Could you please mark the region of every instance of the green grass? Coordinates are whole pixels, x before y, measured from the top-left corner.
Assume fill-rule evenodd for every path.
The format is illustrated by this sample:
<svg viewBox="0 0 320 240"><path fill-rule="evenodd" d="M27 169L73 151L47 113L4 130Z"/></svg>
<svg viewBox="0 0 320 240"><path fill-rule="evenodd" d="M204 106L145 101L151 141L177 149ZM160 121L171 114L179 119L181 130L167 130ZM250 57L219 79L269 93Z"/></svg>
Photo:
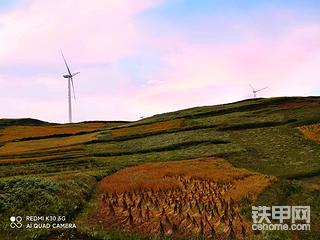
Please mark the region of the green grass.
<svg viewBox="0 0 320 240"><path fill-rule="evenodd" d="M25 126L45 126L50 124L47 122L42 121L35 119L28 118L24 118L22 119L0 119L0 129L5 127L14 125Z"/></svg>
<svg viewBox="0 0 320 240"><path fill-rule="evenodd" d="M10 228L10 216L66 216L67 222L74 218L74 216L83 206L89 198L96 185L96 181L94 177L82 174L73 174L75 175L63 176L59 176L43 178L34 176L24 177L5 178L0 180L0 219L3 219L0 223L0 239L34 239L42 235L47 235L51 233L46 229L32 230L23 229L19 231Z"/></svg>
<svg viewBox="0 0 320 240"><path fill-rule="evenodd" d="M226 158L230 160L232 164L238 167L244 167L265 173L282 177L288 177L320 171L320 149L319 144L308 139L301 135L297 129L289 127L273 127L269 128L264 128L234 132L230 134L242 148L247 149L239 154L226 155Z"/></svg>
<svg viewBox="0 0 320 240"><path fill-rule="evenodd" d="M284 239L285 235L289 239L315 239L313 240L319 239L320 233L320 208L319 204L320 200L320 189L314 189L306 187L301 181L296 181L280 180L260 195L258 199L254 205L257 206L310 206L311 218L311 231L295 231L283 232L275 231L269 234L275 239L281 236L283 237L278 239ZM268 233L263 233L266 235Z"/></svg>

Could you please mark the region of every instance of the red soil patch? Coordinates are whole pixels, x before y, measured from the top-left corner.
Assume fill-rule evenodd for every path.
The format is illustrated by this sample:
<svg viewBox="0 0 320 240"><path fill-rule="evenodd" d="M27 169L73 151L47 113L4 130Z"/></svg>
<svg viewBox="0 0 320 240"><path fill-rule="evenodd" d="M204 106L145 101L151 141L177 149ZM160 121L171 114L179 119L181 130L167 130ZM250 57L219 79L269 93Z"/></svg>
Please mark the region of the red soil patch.
<svg viewBox="0 0 320 240"><path fill-rule="evenodd" d="M320 105L320 100L306 100L308 101L299 102L295 102L285 103L278 105L278 108L285 109L295 108L302 107L308 105Z"/></svg>

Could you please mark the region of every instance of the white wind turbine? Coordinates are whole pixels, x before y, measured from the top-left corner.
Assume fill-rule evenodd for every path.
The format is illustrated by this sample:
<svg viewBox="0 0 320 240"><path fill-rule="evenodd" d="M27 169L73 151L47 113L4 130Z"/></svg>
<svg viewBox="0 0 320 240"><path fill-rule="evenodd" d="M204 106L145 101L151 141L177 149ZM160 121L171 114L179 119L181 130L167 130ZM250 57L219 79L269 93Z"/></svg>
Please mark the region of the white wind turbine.
<svg viewBox="0 0 320 240"><path fill-rule="evenodd" d="M250 84L248 85L251 87L254 98L254 100L257 96L257 93L261 91L266 89L268 87L261 88L263 89L255 90L255 88Z"/></svg>
<svg viewBox="0 0 320 240"><path fill-rule="evenodd" d="M72 74L67 63L62 51L61 49L61 54L65 63L66 67L68 71L68 74L64 75L63 76L63 77L68 79L68 95L69 117L69 123L72 123L72 110L71 93L71 86L73 91L73 96L75 100L75 93L73 79L74 76L80 73L81 72L77 72Z"/></svg>

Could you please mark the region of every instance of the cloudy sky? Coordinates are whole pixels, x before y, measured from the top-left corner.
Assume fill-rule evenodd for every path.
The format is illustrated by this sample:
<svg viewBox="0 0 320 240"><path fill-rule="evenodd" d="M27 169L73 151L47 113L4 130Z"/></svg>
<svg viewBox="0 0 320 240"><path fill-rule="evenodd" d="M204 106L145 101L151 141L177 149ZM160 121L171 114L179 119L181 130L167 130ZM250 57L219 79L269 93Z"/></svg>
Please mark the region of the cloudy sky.
<svg viewBox="0 0 320 240"><path fill-rule="evenodd" d="M93 1L81 0L0 0L0 118L14 118L31 117L53 122L64 122L68 121L67 108L67 80L61 76L67 73L60 53L62 48L72 71L80 71L75 80L76 100L74 104L74 121L95 120L133 120L159 113L197 106L231 102L252 97L249 82L257 88L269 87L258 96L264 97L301 95L299 96L320 95L320 1L316 0L228 0L97 0Z"/></svg>

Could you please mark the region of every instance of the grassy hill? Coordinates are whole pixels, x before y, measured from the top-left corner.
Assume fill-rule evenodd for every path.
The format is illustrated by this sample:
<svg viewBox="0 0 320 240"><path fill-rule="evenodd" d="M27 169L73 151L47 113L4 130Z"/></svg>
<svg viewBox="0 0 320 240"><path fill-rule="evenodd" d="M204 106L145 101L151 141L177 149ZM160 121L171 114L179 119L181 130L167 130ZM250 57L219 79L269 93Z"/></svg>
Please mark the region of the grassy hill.
<svg viewBox="0 0 320 240"><path fill-rule="evenodd" d="M224 159L234 168L245 169L251 172L274 176L277 180L254 199L240 199L247 202L242 206L242 215L250 220L251 213L250 206L254 203L258 205L310 205L312 217L311 231L263 233L253 236L257 239L317 239L320 234L320 172L320 97L285 97L287 98L254 99L223 105L199 107L157 115L134 122L88 122L73 124L52 124L31 119L0 120L0 230L0 239L31 239L46 238L57 239L57 236L83 236L99 239L103 237L120 238L130 238L127 234L119 233L100 227L88 227L95 226L94 220L86 221L86 215L96 209L101 195L96 190L102 179L122 169L144 163L148 163L215 158ZM79 224L77 230L64 230L64 235L60 232L44 229L15 231L9 227L9 218L13 215L65 215L69 221L75 221ZM136 239L143 238L137 234Z"/></svg>
<svg viewBox="0 0 320 240"><path fill-rule="evenodd" d="M50 125L48 124L50 123L39 120L30 118L25 118L21 119L0 119L0 128L4 128L8 126L14 126L12 125L23 126L43 126Z"/></svg>

